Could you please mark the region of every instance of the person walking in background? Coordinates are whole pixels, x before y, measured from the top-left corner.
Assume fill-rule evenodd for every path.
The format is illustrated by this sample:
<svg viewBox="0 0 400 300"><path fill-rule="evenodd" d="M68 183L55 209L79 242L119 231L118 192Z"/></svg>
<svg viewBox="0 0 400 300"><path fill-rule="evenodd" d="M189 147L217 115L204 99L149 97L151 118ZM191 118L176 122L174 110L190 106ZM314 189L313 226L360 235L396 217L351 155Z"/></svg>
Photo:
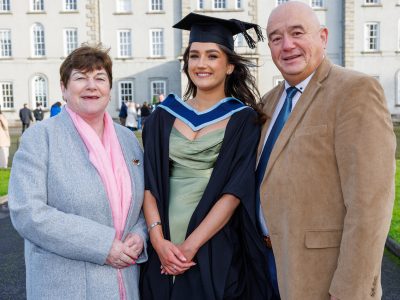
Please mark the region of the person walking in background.
<svg viewBox="0 0 400 300"><path fill-rule="evenodd" d="M255 28L258 38L262 38L261 30L257 25L236 20L227 20L191 13L173 27L190 31L189 45L183 56L183 69L189 81L184 101L173 94L169 95L146 120L143 132L143 143L145 151L145 195L143 207L150 235L149 259L142 269L141 282L141 297L147 300L171 299L211 300L236 299L269 300L271 295L266 272L267 263L261 236L256 232L255 177L256 149L263 117L256 103L259 97L254 78L250 71L251 62L234 52L233 35L240 33L245 35L250 47L255 48L255 42L246 31Z"/></svg>
<svg viewBox="0 0 400 300"><path fill-rule="evenodd" d="M59 101L56 102L51 106L50 111L50 117L53 117L57 115L61 112L62 103Z"/></svg>
<svg viewBox="0 0 400 300"><path fill-rule="evenodd" d="M10 137L8 125L8 121L2 112L0 105L0 168L7 168L8 166L8 162L10 143Z"/></svg>
<svg viewBox="0 0 400 300"><path fill-rule="evenodd" d="M141 128L143 129L145 122L148 117L151 113L151 111L147 103L148 102L144 102L140 109L141 121Z"/></svg>
<svg viewBox="0 0 400 300"><path fill-rule="evenodd" d="M36 109L33 111L34 117L36 121L42 121L44 117L44 113L41 107L41 103L37 103L36 105Z"/></svg>
<svg viewBox="0 0 400 300"><path fill-rule="evenodd" d="M132 131L136 131L138 128L138 124L137 120L138 116L135 102L128 102L127 105L127 114L125 126Z"/></svg>
<svg viewBox="0 0 400 300"><path fill-rule="evenodd" d="M128 107L127 106L126 101L122 101L122 102L119 114L120 123L122 126L126 126L126 121L128 113L127 111Z"/></svg>
<svg viewBox="0 0 400 300"><path fill-rule="evenodd" d="M107 50L103 50L100 46L81 46L70 53L60 67L61 87L63 97L67 103L58 116L40 122L24 134L19 147L14 157L9 186L9 206L12 223L21 236L25 239L26 290L28 299L106 299L139 300L138 282L139 278L139 264L147 259L146 247L147 231L141 208L144 190L143 167L141 163L143 156L140 144L129 130L113 122L106 109L109 102L112 84L112 62Z"/></svg>
<svg viewBox="0 0 400 300"><path fill-rule="evenodd" d="M264 126L259 146L258 181L260 185L261 213L260 220L264 235L272 247L269 254L271 260L276 262L276 270L269 269L272 276L277 272L277 287L283 300L316 300L331 299L350 300L381 299L381 262L391 218L394 196L395 154L396 141L382 86L373 77L334 65L327 59L325 51L329 31L321 26L313 9L303 2L291 1L280 5L271 12L267 25L268 43L272 58L285 80L263 97L264 111L270 118Z"/></svg>
<svg viewBox="0 0 400 300"><path fill-rule="evenodd" d="M32 113L30 109L28 108L26 102L21 110L20 108L19 115L19 117L22 123L22 134L25 130L25 129L29 128L31 121L33 121Z"/></svg>

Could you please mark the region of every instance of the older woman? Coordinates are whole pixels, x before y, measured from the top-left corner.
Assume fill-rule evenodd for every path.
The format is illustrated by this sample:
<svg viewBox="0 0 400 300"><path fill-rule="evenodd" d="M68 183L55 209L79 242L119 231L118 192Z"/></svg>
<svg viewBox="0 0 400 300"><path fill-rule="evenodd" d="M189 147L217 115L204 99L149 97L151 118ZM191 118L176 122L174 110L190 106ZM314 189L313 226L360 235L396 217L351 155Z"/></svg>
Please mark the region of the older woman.
<svg viewBox="0 0 400 300"><path fill-rule="evenodd" d="M148 258L144 248L146 237L146 227L141 211L143 196L143 183L142 152L138 142L128 129L113 123L106 109L109 102L112 82L112 62L106 51L98 47L82 46L71 53L60 67L62 95L67 103L59 115L39 123L25 132L19 148L14 157L9 190L9 205L12 221L16 229L25 239L25 252L28 299L139 299L138 286L139 264Z"/></svg>

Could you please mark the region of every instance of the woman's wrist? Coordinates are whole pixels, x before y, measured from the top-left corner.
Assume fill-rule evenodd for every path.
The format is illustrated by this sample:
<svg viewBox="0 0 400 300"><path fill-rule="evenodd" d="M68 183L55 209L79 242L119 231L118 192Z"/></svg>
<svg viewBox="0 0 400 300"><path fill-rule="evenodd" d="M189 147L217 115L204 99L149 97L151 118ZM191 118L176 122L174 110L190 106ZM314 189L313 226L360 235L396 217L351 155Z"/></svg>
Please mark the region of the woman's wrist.
<svg viewBox="0 0 400 300"><path fill-rule="evenodd" d="M153 228L157 226L161 226L162 225L161 221L157 221L152 223L148 226L148 232L150 232Z"/></svg>
<svg viewBox="0 0 400 300"><path fill-rule="evenodd" d="M150 232L149 230L149 235L151 243L152 243L153 247L159 242L164 239L161 226L154 226Z"/></svg>
<svg viewBox="0 0 400 300"><path fill-rule="evenodd" d="M184 244L184 248L188 249L189 250L195 252L193 253L197 253L200 247L201 247L201 243L197 241L191 236L189 234L189 237L185 240L183 244Z"/></svg>

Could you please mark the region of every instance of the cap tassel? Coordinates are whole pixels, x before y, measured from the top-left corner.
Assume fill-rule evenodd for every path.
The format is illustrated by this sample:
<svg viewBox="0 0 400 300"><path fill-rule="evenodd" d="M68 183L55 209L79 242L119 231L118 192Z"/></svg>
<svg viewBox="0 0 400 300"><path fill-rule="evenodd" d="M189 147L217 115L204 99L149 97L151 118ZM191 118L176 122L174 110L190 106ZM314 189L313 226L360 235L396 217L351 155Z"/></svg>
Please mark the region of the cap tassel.
<svg viewBox="0 0 400 300"><path fill-rule="evenodd" d="M251 49L254 49L256 45L256 43L252 37L245 31L241 33L244 35L244 36L248 45Z"/></svg>
<svg viewBox="0 0 400 300"><path fill-rule="evenodd" d="M231 19L231 21L234 21L240 29L248 45L251 49L254 49L256 45L256 43L252 37L248 34L245 25L240 21L235 19ZM255 25L253 27L255 31L256 32L258 41L263 41L264 39L264 35L263 37L262 32L260 27L261 26L253 24Z"/></svg>
<svg viewBox="0 0 400 300"><path fill-rule="evenodd" d="M264 41L265 37L263 36L261 27L258 25L257 24L254 28L255 31L257 35L258 41Z"/></svg>

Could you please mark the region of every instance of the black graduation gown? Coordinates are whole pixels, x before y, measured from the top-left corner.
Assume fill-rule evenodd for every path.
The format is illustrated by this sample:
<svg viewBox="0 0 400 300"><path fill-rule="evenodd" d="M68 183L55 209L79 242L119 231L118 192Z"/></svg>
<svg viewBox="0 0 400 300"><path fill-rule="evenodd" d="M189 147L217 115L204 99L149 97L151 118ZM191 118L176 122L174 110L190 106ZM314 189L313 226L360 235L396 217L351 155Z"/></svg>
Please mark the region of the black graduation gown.
<svg viewBox="0 0 400 300"><path fill-rule="evenodd" d="M252 108L245 108L233 114L227 125L223 142L209 182L200 201L193 214L188 225L187 236L199 225L216 202L224 194L231 194L239 198L241 203L228 223L214 236L200 248L194 259L197 264L181 275L176 276L174 283L171 276L160 274L160 261L154 249L149 245L148 253L149 257L148 262L142 266L140 282L141 296L143 300L179 300L260 299L271 299L271 290L268 278L265 251L261 236L256 228L255 177L256 151L260 133L260 126L255 123L256 113ZM143 133L145 181L145 189L150 191L156 199L161 219L164 237L169 240L168 202L169 192L169 138L175 117L161 108L157 108L146 121Z"/></svg>

